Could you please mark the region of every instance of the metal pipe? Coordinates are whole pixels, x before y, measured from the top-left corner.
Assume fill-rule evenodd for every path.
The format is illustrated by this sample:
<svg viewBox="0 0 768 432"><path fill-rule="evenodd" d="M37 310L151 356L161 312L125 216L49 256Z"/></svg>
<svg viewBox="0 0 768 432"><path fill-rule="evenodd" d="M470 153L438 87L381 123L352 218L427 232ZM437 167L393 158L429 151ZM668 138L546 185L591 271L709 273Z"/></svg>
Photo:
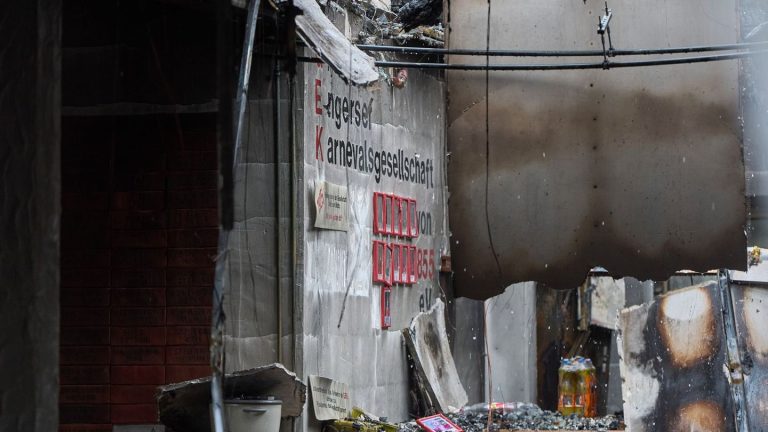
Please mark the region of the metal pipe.
<svg viewBox="0 0 768 432"><path fill-rule="evenodd" d="M499 71L531 71L564 70L605 69L652 66L698 63L739 59L759 55L768 54L768 50L706 56L688 57L659 60L651 60L620 62L573 63L569 64L521 64L517 65L505 64L496 65L474 64L421 63L415 62L389 61L378 61L374 64L379 67L392 67L426 69L455 70L473 70L482 71L486 70Z"/></svg>
<svg viewBox="0 0 768 432"><path fill-rule="evenodd" d="M244 120L252 61L252 56L259 9L261 0L250 0L248 7L248 15L242 53L238 88L238 92L236 96L236 102L238 109L238 116L235 129L235 143L233 159L233 171L236 164L243 137L243 128Z"/></svg>
<svg viewBox="0 0 768 432"><path fill-rule="evenodd" d="M424 54L447 55L504 57L584 57L603 56L603 50L493 50L419 47L408 47L377 45L356 45L360 50L371 52L388 52L404 54ZM768 47L768 41L717 45L651 49L617 49L609 50L609 56L658 55L689 53L727 51Z"/></svg>
<svg viewBox="0 0 768 432"><path fill-rule="evenodd" d="M218 256L216 262L213 294L211 352L212 377L211 382L212 416L214 432L226 432L223 410L223 383L225 374L223 337L225 320L223 308L226 267L230 236L232 225L230 221L222 223L218 245ZM239 151L242 141L242 135L252 58L252 54L259 8L260 0L250 0L249 8L236 99L238 110L238 116L235 125L231 124L231 115L222 122L221 140L223 145L227 145L231 140L233 126L235 134L234 150L231 155L232 163L229 176L234 176ZM226 6L219 5L219 21L231 22L231 11L228 0ZM220 30L218 37L224 40L229 39L228 32ZM228 68L225 64L219 74L228 74ZM222 83L227 87L228 79L221 79ZM225 90L224 96L229 98L232 94ZM225 55L226 63L231 62L231 57ZM223 161L222 166L227 166L227 161ZM231 25L225 28L231 30ZM223 107L229 106L224 102Z"/></svg>
<svg viewBox="0 0 768 432"><path fill-rule="evenodd" d="M735 314L731 289L729 270L721 269L718 275L718 285L720 298L726 349L728 376L733 403L735 426L737 432L749 432L748 412L746 408L746 397L743 383L744 379L744 372L742 367L736 328Z"/></svg>

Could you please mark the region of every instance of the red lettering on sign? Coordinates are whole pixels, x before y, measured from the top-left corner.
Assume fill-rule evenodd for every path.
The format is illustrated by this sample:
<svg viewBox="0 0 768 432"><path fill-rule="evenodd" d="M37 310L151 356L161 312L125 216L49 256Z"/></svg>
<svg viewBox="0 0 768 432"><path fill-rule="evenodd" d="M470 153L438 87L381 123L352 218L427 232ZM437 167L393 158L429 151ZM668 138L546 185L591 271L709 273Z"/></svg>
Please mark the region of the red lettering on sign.
<svg viewBox="0 0 768 432"><path fill-rule="evenodd" d="M434 278L435 260L435 251L433 250L429 250L429 260L428 264L429 270L429 277L430 279Z"/></svg>
<svg viewBox="0 0 768 432"><path fill-rule="evenodd" d="M322 115L322 109L320 105L321 98L319 89L320 89L321 84L321 80L319 79L315 79L315 84L314 88L315 92L315 113L318 115Z"/></svg>
<svg viewBox="0 0 768 432"><path fill-rule="evenodd" d="M416 200L386 193L375 192L373 198L373 208L374 212L373 223L374 234L391 235L408 238L415 238L419 236L418 225L418 221L416 217Z"/></svg>
<svg viewBox="0 0 768 432"><path fill-rule="evenodd" d="M323 130L324 130L324 126L316 125L316 140L315 144L316 156L315 154L316 160L320 159L319 160L323 161L323 154L321 142Z"/></svg>

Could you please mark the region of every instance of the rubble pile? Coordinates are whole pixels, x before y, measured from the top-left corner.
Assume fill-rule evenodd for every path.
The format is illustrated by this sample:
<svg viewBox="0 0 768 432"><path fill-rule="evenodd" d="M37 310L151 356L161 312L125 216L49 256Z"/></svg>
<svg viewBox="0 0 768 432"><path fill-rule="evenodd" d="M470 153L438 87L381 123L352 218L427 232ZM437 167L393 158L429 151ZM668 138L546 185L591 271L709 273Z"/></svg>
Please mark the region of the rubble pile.
<svg viewBox="0 0 768 432"><path fill-rule="evenodd" d="M611 415L603 417L587 418L574 415L564 417L560 413L536 409L522 410L494 417L490 430L494 431L513 430L558 430L562 431L579 430L605 431L620 430L624 428L622 418ZM459 413L445 415L467 432L481 432L487 429L488 417L486 413ZM421 430L415 421L399 424L399 432L416 432Z"/></svg>

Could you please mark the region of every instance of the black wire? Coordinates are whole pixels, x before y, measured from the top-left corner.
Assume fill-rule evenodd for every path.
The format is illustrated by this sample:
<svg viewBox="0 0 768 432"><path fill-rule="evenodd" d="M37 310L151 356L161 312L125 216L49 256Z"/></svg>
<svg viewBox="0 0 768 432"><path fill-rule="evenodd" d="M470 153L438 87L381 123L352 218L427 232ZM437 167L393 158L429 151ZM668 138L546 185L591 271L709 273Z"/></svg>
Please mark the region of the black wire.
<svg viewBox="0 0 768 432"><path fill-rule="evenodd" d="M603 56L603 50L489 50L418 47L408 47L377 45L356 45L360 50L372 52L389 52L405 54L424 54L447 55L478 56L522 57L582 57ZM768 41L717 45L651 49L609 49L608 56L656 55L741 50L756 47L768 47Z"/></svg>
<svg viewBox="0 0 768 432"><path fill-rule="evenodd" d="M501 274L501 266L495 248L491 231L489 213L489 198L488 200L489 190L490 162L490 119L489 88L490 70L488 67L490 64L490 56L486 56L485 83L485 103L486 107L485 130L486 146L485 199L485 215L487 232L489 243L497 268L499 277ZM486 51L490 51L491 15L491 0L487 0L488 5L487 20Z"/></svg>
<svg viewBox="0 0 768 432"><path fill-rule="evenodd" d="M571 70L596 69L605 69L683 64L710 62L746 58L751 56L768 54L768 49L758 51L750 51L738 53L676 58L671 59L618 62L575 63L557 64L496 64L492 65L474 64L421 63L394 61L378 61L374 64L379 67L394 67L424 69L463 70L472 70L519 71Z"/></svg>

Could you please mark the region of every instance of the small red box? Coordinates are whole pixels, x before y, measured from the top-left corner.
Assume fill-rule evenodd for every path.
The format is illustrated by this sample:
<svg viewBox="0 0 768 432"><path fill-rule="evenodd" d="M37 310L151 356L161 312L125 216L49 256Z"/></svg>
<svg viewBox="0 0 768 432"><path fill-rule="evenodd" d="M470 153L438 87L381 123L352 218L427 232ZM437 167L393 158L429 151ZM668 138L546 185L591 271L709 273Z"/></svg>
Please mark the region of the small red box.
<svg viewBox="0 0 768 432"><path fill-rule="evenodd" d="M417 424L424 430L430 432L463 432L463 429L442 414L436 414L436 415L425 417L416 420Z"/></svg>

